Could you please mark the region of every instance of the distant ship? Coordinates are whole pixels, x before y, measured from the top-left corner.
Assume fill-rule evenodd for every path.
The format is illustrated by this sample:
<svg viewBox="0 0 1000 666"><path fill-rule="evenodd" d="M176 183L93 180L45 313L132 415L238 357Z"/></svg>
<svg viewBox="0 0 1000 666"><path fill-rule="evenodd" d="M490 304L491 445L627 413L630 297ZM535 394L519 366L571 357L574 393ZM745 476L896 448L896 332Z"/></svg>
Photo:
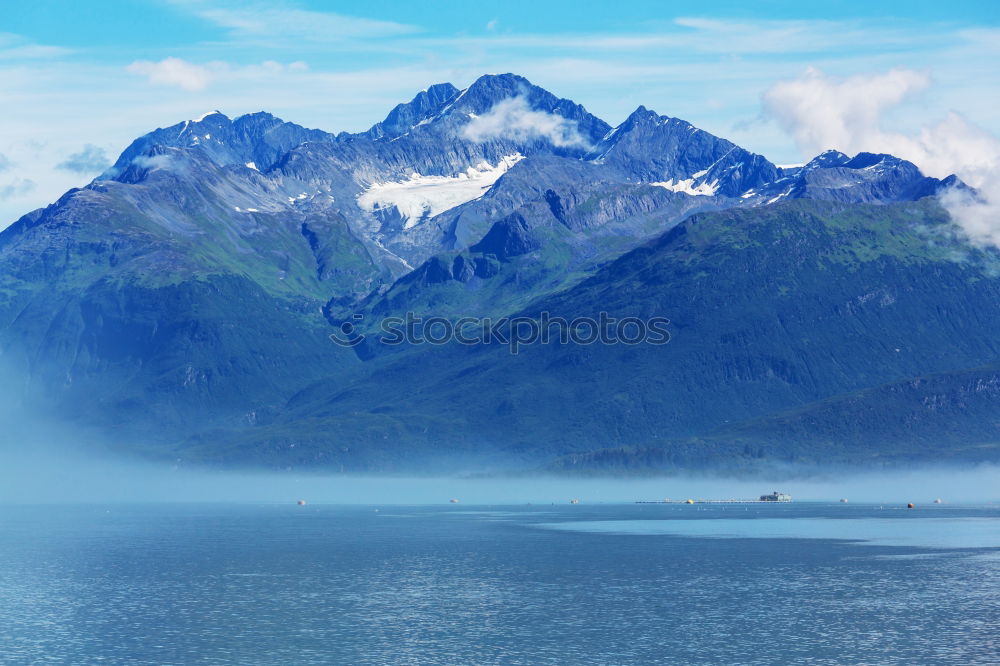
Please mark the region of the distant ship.
<svg viewBox="0 0 1000 666"><path fill-rule="evenodd" d="M792 502L792 497L788 494L775 491L773 493L762 495L757 499L691 499L683 500L667 499L652 501L637 501L636 504L740 504L759 503L782 502Z"/></svg>

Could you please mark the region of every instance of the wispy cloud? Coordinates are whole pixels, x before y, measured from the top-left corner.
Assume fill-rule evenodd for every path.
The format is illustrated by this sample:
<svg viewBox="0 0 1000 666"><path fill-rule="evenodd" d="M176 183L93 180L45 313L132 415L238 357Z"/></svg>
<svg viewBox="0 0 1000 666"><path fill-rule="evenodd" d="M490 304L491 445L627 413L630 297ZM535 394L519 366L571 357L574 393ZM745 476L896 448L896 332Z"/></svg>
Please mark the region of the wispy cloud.
<svg viewBox="0 0 1000 666"><path fill-rule="evenodd" d="M688 30L678 36L687 47L709 53L766 54L812 54L855 47L859 44L866 44L868 49L880 50L913 47L925 48L932 43L940 43L949 39L948 33L926 31L912 22L900 20L884 21L874 24L856 20L731 20L697 17L681 17L672 21L675 25Z"/></svg>
<svg viewBox="0 0 1000 666"><path fill-rule="evenodd" d="M0 32L0 60L28 60L54 58L71 54L73 50L63 47L37 44L19 35Z"/></svg>
<svg viewBox="0 0 1000 666"><path fill-rule="evenodd" d="M166 154L159 154L150 156L142 155L137 156L132 160L132 164L144 169L169 169L173 165L174 161L170 155Z"/></svg>
<svg viewBox="0 0 1000 666"><path fill-rule="evenodd" d="M36 183L29 179L19 178L5 184L0 184L0 200L5 200L21 196L31 192L36 188Z"/></svg>
<svg viewBox="0 0 1000 666"><path fill-rule="evenodd" d="M83 174L88 174L99 173L106 169L111 163L111 161L103 148L98 147L92 144L86 144L81 151L69 155L66 160L56 165L57 168Z"/></svg>
<svg viewBox="0 0 1000 666"><path fill-rule="evenodd" d="M579 132L575 122L558 115L532 109L523 97L513 97L498 102L486 113L472 119L463 129L463 135L473 141L480 142L499 137L521 140L543 138L558 147L580 146L585 147L589 145Z"/></svg>
<svg viewBox="0 0 1000 666"><path fill-rule="evenodd" d="M227 30L229 39L239 41L261 41L301 45L303 41L327 44L336 41L391 37L416 33L420 28L400 23L357 17L331 12L312 11L291 6L279 7L261 3L254 4L206 2L197 0L172 0L172 4L188 11L201 18Z"/></svg>
<svg viewBox="0 0 1000 666"><path fill-rule="evenodd" d="M0 153L0 172L3 172L9 170L13 167L13 162L8 158L4 154Z"/></svg>
<svg viewBox="0 0 1000 666"><path fill-rule="evenodd" d="M469 48L542 48L552 51L608 52L631 53L647 56L662 52L691 56L709 54L773 56L778 55L813 55L834 51L841 52L865 44L865 50L889 51L916 48L924 49L959 42L965 39L987 39L989 36L970 33L965 35L953 30L935 30L903 20L874 24L856 20L726 20L696 17L680 17L642 31L633 31L567 34L563 33L514 33L494 34L488 25L486 34L478 35L414 39L414 44L463 46Z"/></svg>
<svg viewBox="0 0 1000 666"><path fill-rule="evenodd" d="M153 84L179 87L188 91L202 91L217 82L237 79L248 80L261 79L290 72L305 72L309 67L301 61L284 64L273 61L266 61L256 65L236 66L223 61L214 61L203 64L198 64L174 57L168 57L158 62L144 61L136 61L126 67L128 72L146 77Z"/></svg>
<svg viewBox="0 0 1000 666"><path fill-rule="evenodd" d="M208 68L188 62L177 57L168 57L158 62L154 62L145 60L135 61L126 68L129 72L147 77L152 84L175 86L190 91L202 90L208 86L212 79L212 75Z"/></svg>

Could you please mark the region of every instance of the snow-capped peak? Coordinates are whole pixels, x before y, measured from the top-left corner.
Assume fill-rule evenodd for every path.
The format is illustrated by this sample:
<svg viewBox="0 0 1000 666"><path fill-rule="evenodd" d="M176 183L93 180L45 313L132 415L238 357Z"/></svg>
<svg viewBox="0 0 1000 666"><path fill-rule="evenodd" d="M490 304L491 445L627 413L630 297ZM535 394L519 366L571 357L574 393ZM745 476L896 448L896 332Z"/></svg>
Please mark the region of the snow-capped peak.
<svg viewBox="0 0 1000 666"><path fill-rule="evenodd" d="M190 121L197 123L203 121L210 116L215 115L225 115L217 110L213 110L215 111L210 111L203 114L196 118Z"/></svg>

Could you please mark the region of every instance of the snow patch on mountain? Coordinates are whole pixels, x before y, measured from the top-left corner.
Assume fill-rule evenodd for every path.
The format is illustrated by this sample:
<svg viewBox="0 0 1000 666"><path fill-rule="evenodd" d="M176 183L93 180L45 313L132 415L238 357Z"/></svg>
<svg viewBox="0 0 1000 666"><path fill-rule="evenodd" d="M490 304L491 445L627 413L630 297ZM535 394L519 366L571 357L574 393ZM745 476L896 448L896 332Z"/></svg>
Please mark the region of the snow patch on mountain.
<svg viewBox="0 0 1000 666"><path fill-rule="evenodd" d="M412 174L408 180L371 184L356 200L360 208L368 212L395 208L404 222L404 229L412 228L421 221L483 196L496 181L524 156L519 153L503 157L495 166L484 161L455 176L425 176L418 173Z"/></svg>
<svg viewBox="0 0 1000 666"><path fill-rule="evenodd" d="M190 122L194 122L196 123L204 121L208 117L214 115L224 115L219 110L215 110L204 113L196 118L191 120Z"/></svg>
<svg viewBox="0 0 1000 666"><path fill-rule="evenodd" d="M718 188L718 180L711 183L703 182L695 185L696 178L705 175L706 172L700 172L693 177L682 180L674 180L648 183L651 185L664 188L676 192L685 193L694 196L711 196L715 194Z"/></svg>

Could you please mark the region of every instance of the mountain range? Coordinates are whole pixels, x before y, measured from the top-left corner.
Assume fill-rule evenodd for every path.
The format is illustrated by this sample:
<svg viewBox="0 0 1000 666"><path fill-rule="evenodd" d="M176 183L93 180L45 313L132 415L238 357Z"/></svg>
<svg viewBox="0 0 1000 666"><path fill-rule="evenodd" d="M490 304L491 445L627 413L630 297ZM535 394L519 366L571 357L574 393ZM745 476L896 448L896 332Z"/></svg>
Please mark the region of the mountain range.
<svg viewBox="0 0 1000 666"><path fill-rule="evenodd" d="M441 83L422 91L365 132L331 134L256 112L233 119L215 111L135 139L103 175L0 231L0 352L22 400L75 426L100 431L123 453L201 464L409 473L526 471L643 473L697 469L750 471L780 464L808 468L1000 460L1000 251L967 242L936 197L964 183L927 177L912 163L886 154L824 152L802 166L782 167L687 122L640 107L616 127L516 75L485 75L463 90ZM500 344L385 345L376 334L382 321L410 314L426 317L661 317L670 319L668 345L536 343L515 354ZM335 344L329 337L350 329L357 345Z"/></svg>

